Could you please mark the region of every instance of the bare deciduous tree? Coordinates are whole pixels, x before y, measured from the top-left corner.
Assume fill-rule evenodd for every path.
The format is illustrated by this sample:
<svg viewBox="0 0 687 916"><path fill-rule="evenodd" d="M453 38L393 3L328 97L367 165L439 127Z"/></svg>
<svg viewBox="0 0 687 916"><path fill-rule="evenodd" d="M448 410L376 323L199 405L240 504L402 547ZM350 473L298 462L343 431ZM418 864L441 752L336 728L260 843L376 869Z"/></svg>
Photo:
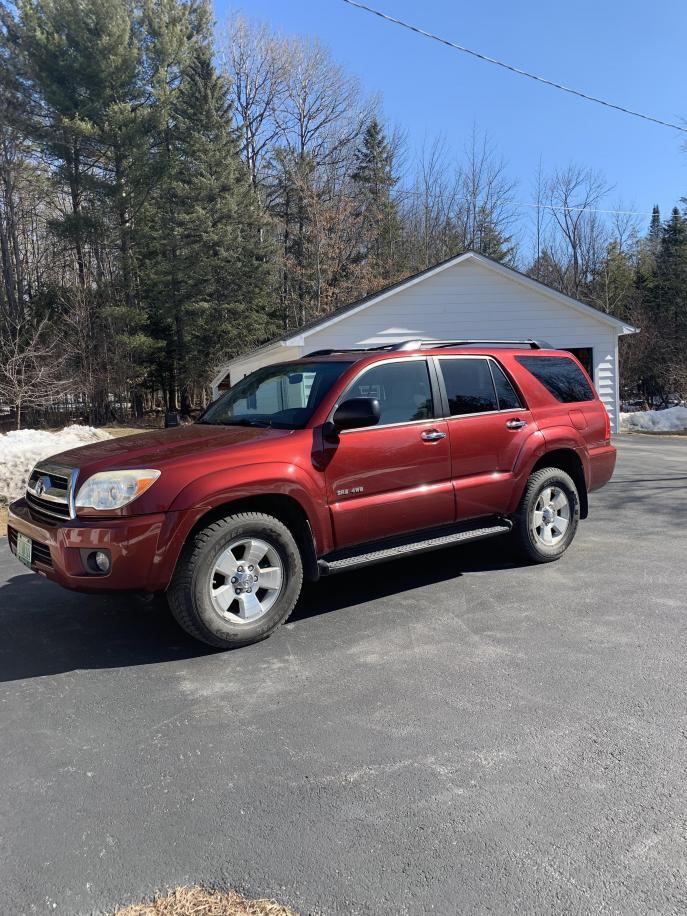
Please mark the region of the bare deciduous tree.
<svg viewBox="0 0 687 916"><path fill-rule="evenodd" d="M439 260L469 250L475 250L498 259L513 261L515 257L515 246L511 244L515 212L513 197L515 185L507 176L505 164L497 155L489 139L475 129L466 148L464 158L456 160L441 137L425 145L419 160L412 188L408 194L409 202L403 210L408 228L408 244L413 254L409 260L420 268L427 267Z"/></svg>
<svg viewBox="0 0 687 916"><path fill-rule="evenodd" d="M21 428L23 412L31 408L49 407L71 388L71 383L65 376L66 354L54 336L49 321L45 319L28 329L24 321L11 321L4 324L0 341L0 403L7 403L15 409L17 429Z"/></svg>
<svg viewBox="0 0 687 916"><path fill-rule="evenodd" d="M274 114L283 107L290 55L287 43L276 37L263 23L255 23L236 13L218 33L218 51L222 68L229 78L232 90L236 122L242 137L242 150L253 184L257 185L265 156L269 154L279 131Z"/></svg>
<svg viewBox="0 0 687 916"><path fill-rule="evenodd" d="M265 158L263 181L266 204L273 218L280 257L280 292L285 326L304 324L313 308L317 314L330 297L324 293L325 286L314 240L321 237L322 212L354 212L345 202L354 165L354 151L374 108L373 102L364 98L358 82L333 61L328 51L315 41L291 39L279 45L279 87L270 93L270 108L260 123L271 126L270 156ZM242 52L244 60L262 60L266 55L259 48ZM337 227L343 237L333 246L342 253L346 248L343 238L351 227L341 223ZM243 33L247 40L264 42L259 33ZM353 269L354 251L348 266ZM345 270L339 276L348 276Z"/></svg>
<svg viewBox="0 0 687 916"><path fill-rule="evenodd" d="M545 248L558 275L556 285L564 292L576 298L584 298L585 288L592 280L599 265L604 256L609 240L607 227L597 210L611 188L602 176L588 168L571 164L563 169L555 171L547 184L547 202L550 209L551 217L545 240Z"/></svg>
<svg viewBox="0 0 687 916"><path fill-rule="evenodd" d="M375 100L365 100L358 80L333 61L329 52L316 40L290 39L286 47L286 83L274 111L274 117L279 129L278 143L284 145L297 160L307 155L319 165L346 164L353 144L359 139L376 106Z"/></svg>
<svg viewBox="0 0 687 916"><path fill-rule="evenodd" d="M465 160L459 169L458 177L460 203L457 218L461 248L465 250L475 250L488 255L512 259L513 250L507 248L512 236L515 212L513 207L515 184L508 176L505 161L498 156L491 141L474 127L466 151Z"/></svg>

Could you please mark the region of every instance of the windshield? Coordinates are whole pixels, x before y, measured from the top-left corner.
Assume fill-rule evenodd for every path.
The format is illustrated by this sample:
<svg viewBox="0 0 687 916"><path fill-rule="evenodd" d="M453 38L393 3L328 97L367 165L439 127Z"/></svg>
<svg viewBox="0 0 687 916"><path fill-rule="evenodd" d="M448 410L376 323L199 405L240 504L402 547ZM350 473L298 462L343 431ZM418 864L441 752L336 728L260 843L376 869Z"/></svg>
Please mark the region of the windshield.
<svg viewBox="0 0 687 916"><path fill-rule="evenodd" d="M283 429L301 429L308 423L314 412L334 383L352 363L347 361L326 362L299 362L279 364L262 368L244 378L210 406L198 422L216 425L240 425L272 427Z"/></svg>

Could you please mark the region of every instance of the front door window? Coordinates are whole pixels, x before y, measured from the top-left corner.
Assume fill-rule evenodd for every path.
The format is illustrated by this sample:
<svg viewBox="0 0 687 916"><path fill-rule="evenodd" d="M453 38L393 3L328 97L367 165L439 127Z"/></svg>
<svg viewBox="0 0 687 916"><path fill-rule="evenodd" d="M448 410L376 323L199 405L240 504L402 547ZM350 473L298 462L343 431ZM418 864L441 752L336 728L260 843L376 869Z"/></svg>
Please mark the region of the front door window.
<svg viewBox="0 0 687 916"><path fill-rule="evenodd" d="M433 418L432 395L426 360L413 360L391 361L374 365L353 382L342 399L357 397L376 398L380 404L381 415L378 426L427 420Z"/></svg>

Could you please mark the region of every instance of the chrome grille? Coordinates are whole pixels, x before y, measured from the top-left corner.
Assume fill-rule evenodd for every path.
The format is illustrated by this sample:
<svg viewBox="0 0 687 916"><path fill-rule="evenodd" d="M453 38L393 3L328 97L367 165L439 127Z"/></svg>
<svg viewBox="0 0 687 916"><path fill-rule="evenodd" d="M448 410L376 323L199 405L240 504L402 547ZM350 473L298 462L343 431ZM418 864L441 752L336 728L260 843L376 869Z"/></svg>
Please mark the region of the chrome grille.
<svg viewBox="0 0 687 916"><path fill-rule="evenodd" d="M68 519L73 517L71 498L74 472L68 469L48 464L37 465L31 473L26 492L26 499L32 511L39 516L50 519Z"/></svg>

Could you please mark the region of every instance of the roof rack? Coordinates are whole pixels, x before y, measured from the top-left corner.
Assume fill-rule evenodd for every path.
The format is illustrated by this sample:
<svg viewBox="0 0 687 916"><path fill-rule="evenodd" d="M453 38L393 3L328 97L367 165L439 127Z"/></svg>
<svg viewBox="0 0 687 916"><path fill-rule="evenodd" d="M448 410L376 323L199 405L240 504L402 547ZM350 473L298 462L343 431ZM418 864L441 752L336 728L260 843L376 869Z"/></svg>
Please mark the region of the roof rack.
<svg viewBox="0 0 687 916"><path fill-rule="evenodd" d="M505 347L539 349L552 349L551 345L545 341L529 338L520 340L514 339L485 339L435 340L408 341L407 344L419 344L420 348L429 348L485 346ZM412 349L409 345L408 349Z"/></svg>
<svg viewBox="0 0 687 916"><path fill-rule="evenodd" d="M304 358L310 357L331 355L335 354L348 353L391 351L397 351L407 349L416 349L417 347L408 348L407 343L417 343L419 347L419 341L405 341L386 345L365 347L349 348L333 348L321 349L307 353Z"/></svg>
<svg viewBox="0 0 687 916"><path fill-rule="evenodd" d="M547 341L530 339L521 340L505 339L483 339L435 340L411 339L391 344L371 347L321 349L307 353L306 357L324 356L342 353L377 352L382 351L411 351L426 348L438 349L442 348L459 347L488 346L539 349L554 349Z"/></svg>

